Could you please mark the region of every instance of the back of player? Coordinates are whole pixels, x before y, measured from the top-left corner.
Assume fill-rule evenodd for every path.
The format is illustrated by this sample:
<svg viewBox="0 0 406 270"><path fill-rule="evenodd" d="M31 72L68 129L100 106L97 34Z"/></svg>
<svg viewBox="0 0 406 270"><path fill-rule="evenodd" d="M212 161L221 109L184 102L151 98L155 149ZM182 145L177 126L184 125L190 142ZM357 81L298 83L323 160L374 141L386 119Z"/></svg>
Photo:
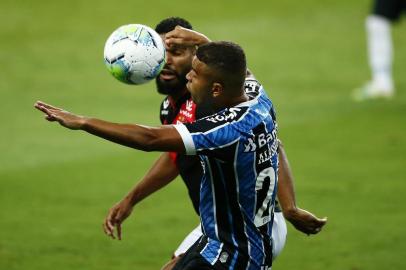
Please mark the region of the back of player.
<svg viewBox="0 0 406 270"><path fill-rule="evenodd" d="M254 99L224 110L211 116L206 117L193 123L176 126L183 140L188 154L198 154L204 163L204 174L201 186L200 211L203 230L204 235L197 244L186 253L185 257L192 252L201 256L215 269L263 269L272 265L272 249L271 236L277 180L277 168L278 164L277 153L276 122L272 104L259 84L253 86L253 91L257 91L258 96ZM184 269L178 265L176 269Z"/></svg>

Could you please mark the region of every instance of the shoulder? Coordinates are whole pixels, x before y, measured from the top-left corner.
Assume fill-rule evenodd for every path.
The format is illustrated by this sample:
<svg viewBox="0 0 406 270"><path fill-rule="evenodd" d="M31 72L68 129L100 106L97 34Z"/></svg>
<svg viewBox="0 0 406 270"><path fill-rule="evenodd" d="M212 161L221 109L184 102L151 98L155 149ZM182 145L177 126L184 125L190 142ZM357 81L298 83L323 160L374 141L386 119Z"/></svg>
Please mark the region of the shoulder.
<svg viewBox="0 0 406 270"><path fill-rule="evenodd" d="M190 124L188 124L188 128L191 133L206 132L211 132L209 131L220 129L220 128L229 126L234 123L242 120L249 109L249 107L231 107L219 112L202 118Z"/></svg>
<svg viewBox="0 0 406 270"><path fill-rule="evenodd" d="M161 112L163 110L168 110L170 107L171 102L168 96L164 98L161 103L160 108Z"/></svg>
<svg viewBox="0 0 406 270"><path fill-rule="evenodd" d="M170 101L169 97L165 97L161 103L160 108L160 119L162 124L168 124L168 118L170 115L171 110Z"/></svg>

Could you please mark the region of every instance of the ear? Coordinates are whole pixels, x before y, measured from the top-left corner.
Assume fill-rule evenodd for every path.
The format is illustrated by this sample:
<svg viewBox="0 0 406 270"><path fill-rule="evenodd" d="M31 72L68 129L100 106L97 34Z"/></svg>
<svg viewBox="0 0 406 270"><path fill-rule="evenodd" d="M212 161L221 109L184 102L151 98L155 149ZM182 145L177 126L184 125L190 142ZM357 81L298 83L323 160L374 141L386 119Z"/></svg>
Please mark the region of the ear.
<svg viewBox="0 0 406 270"><path fill-rule="evenodd" d="M214 82L212 86L211 93L212 91L212 97L215 98L221 95L223 91L223 89L224 89L222 84L215 82Z"/></svg>

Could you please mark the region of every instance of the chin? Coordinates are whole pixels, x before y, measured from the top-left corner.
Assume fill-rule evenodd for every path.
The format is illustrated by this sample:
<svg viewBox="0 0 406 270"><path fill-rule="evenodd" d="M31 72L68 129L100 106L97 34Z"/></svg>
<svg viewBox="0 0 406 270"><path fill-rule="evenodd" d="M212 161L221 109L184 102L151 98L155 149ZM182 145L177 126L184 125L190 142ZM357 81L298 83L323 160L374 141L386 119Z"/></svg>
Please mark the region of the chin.
<svg viewBox="0 0 406 270"><path fill-rule="evenodd" d="M191 83L189 82L187 82L186 85L187 90L190 92L192 91L190 91L191 87Z"/></svg>

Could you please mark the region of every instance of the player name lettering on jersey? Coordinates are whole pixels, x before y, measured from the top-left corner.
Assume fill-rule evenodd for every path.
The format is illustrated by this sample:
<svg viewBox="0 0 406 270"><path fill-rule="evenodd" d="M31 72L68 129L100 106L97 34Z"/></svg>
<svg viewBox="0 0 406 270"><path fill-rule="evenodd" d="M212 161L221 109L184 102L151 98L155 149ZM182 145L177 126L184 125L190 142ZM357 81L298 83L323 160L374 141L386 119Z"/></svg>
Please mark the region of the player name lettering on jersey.
<svg viewBox="0 0 406 270"><path fill-rule="evenodd" d="M269 160L271 160L273 155L277 153L278 147L278 141L276 140L274 140L270 148L268 149L264 149L266 150L260 153L259 154L259 159L257 160L257 164L259 165Z"/></svg>

